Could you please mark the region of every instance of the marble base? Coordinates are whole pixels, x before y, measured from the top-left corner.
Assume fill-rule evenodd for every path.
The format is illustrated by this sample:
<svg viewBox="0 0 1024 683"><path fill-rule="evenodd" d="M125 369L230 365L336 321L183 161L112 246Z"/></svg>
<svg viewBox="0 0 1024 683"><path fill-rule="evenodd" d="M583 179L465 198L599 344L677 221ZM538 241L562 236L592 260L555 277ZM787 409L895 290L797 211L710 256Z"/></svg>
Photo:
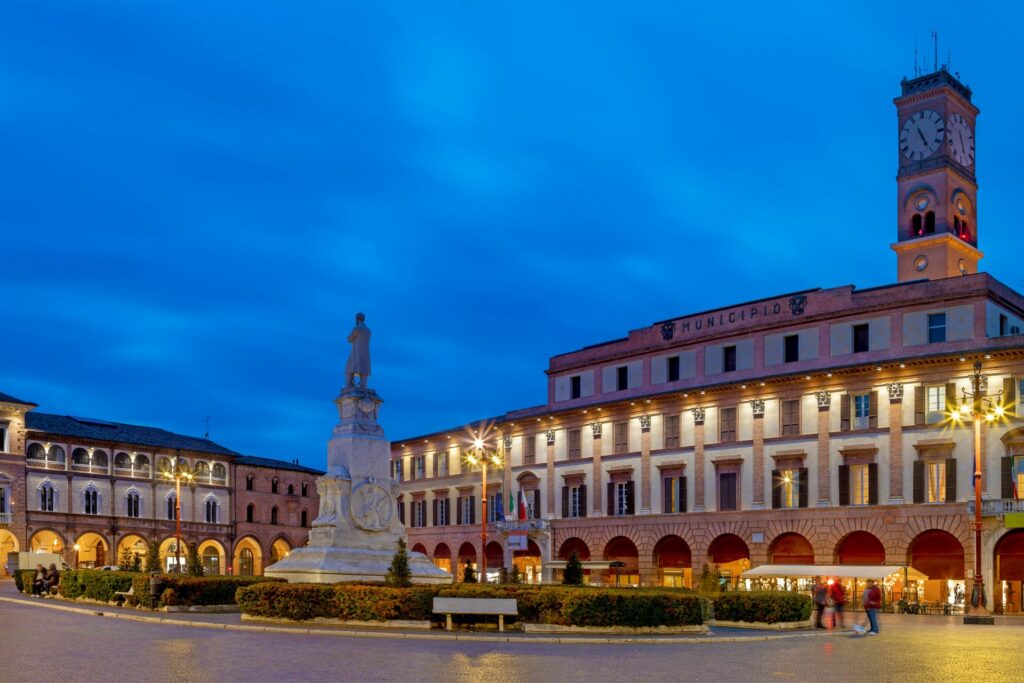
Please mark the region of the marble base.
<svg viewBox="0 0 1024 683"><path fill-rule="evenodd" d="M295 549L286 557L266 569L264 574L269 577L282 578L291 583L317 583L322 584L357 581L384 581L395 551L359 548L325 547L304 547ZM438 568L422 553L409 552L409 562L413 584L451 584L454 576Z"/></svg>

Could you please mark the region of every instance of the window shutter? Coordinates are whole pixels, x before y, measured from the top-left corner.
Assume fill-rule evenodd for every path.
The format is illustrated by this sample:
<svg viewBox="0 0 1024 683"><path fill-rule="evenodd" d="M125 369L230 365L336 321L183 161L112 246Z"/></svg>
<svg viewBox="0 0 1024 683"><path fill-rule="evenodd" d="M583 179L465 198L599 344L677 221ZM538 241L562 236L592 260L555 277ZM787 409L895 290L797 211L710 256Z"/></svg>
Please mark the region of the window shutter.
<svg viewBox="0 0 1024 683"><path fill-rule="evenodd" d="M946 412L950 413L957 409L956 387L955 383L947 383L945 388L946 404Z"/></svg>
<svg viewBox="0 0 1024 683"><path fill-rule="evenodd" d="M868 503L872 505L878 505L878 467L877 463L870 463L868 466L868 481L869 485L868 498Z"/></svg>
<svg viewBox="0 0 1024 683"><path fill-rule="evenodd" d="M838 467L838 482L839 506L846 506L850 505L850 466L845 464Z"/></svg>
<svg viewBox="0 0 1024 683"><path fill-rule="evenodd" d="M913 461L913 502L916 504L923 503L924 499L925 477L925 463L922 461Z"/></svg>
<svg viewBox="0 0 1024 683"><path fill-rule="evenodd" d="M685 477L680 477L679 492L679 498L680 502L679 509L680 512L687 512L687 478Z"/></svg>
<svg viewBox="0 0 1024 683"><path fill-rule="evenodd" d="M475 514L476 510L475 500L475 496L469 496L470 504L470 517L469 524L474 525L476 522Z"/></svg>
<svg viewBox="0 0 1024 683"><path fill-rule="evenodd" d="M1013 456L1005 456L1001 458L1001 498L1005 500L1014 498L1013 463Z"/></svg>
<svg viewBox="0 0 1024 683"><path fill-rule="evenodd" d="M535 489L533 492L533 499L534 503L533 507L534 511L534 519L542 519L541 502L540 489Z"/></svg>
<svg viewBox="0 0 1024 683"><path fill-rule="evenodd" d="M635 492L634 482L631 480L626 483L626 494L627 496L626 515L633 515L635 511L635 505L634 490Z"/></svg>
<svg viewBox="0 0 1024 683"><path fill-rule="evenodd" d="M781 478L779 470L773 470L771 478L772 486L771 496L772 500L772 508L777 509L781 507Z"/></svg>
<svg viewBox="0 0 1024 683"><path fill-rule="evenodd" d="M665 477L663 480L663 513L669 513L674 511L671 508L672 477Z"/></svg>
<svg viewBox="0 0 1024 683"><path fill-rule="evenodd" d="M800 468L799 473L799 508L808 508L808 499L809 491L808 493L809 476L807 468Z"/></svg>
<svg viewBox="0 0 1024 683"><path fill-rule="evenodd" d="M879 392L877 391L869 393L869 428L877 428L878 424Z"/></svg>
<svg viewBox="0 0 1024 683"><path fill-rule="evenodd" d="M850 431L850 398L849 394L842 394L840 402L841 424L841 431Z"/></svg>
<svg viewBox="0 0 1024 683"><path fill-rule="evenodd" d="M435 498L432 503L432 522L433 526L438 526L438 505L439 501Z"/></svg>
<svg viewBox="0 0 1024 683"><path fill-rule="evenodd" d="M445 498L442 502L444 510L445 525L450 525L450 498Z"/></svg>
<svg viewBox="0 0 1024 683"><path fill-rule="evenodd" d="M926 389L924 385L923 385L918 385L913 388L914 394L914 425L925 425L925 407Z"/></svg>
<svg viewBox="0 0 1024 683"><path fill-rule="evenodd" d="M586 496L587 488L586 484L579 487L579 507L580 505L579 514L580 517L587 517L588 512L587 501L587 494Z"/></svg>
<svg viewBox="0 0 1024 683"><path fill-rule="evenodd" d="M397 504L398 508L398 512L399 520L404 526L405 522L405 507L404 502L399 501Z"/></svg>
<svg viewBox="0 0 1024 683"><path fill-rule="evenodd" d="M1024 411L1017 410L1016 381L1013 377L1008 377L1003 379L1003 396L1002 403L1009 413L1013 415L1024 415Z"/></svg>
<svg viewBox="0 0 1024 683"><path fill-rule="evenodd" d="M607 512L608 516L614 516L616 511L615 502L615 484L612 482L607 482Z"/></svg>
<svg viewBox="0 0 1024 683"><path fill-rule="evenodd" d="M569 517L569 487L564 485L561 489L561 516L563 519Z"/></svg>
<svg viewBox="0 0 1024 683"><path fill-rule="evenodd" d="M945 502L955 502L957 498L957 471L955 458L946 459L945 467L946 471L946 481Z"/></svg>
<svg viewBox="0 0 1024 683"><path fill-rule="evenodd" d="M456 500L457 506L457 525L463 525L462 513L463 509L462 501L462 497L458 497Z"/></svg>

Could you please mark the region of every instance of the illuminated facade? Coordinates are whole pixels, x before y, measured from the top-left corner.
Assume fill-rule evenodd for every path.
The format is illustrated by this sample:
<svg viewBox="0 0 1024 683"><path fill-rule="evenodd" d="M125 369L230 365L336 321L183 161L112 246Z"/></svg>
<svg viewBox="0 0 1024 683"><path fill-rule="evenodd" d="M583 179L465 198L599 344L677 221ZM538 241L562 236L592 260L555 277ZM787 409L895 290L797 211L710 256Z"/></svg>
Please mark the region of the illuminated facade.
<svg viewBox="0 0 1024 683"><path fill-rule="evenodd" d="M486 549L480 541L480 475L463 460L470 438L461 427L395 442L392 469L402 482L400 506L412 546L446 568L484 562L489 571L515 564L530 577L556 581L567 557L576 550L593 581L650 585L691 585L706 563L735 581L748 567L764 564L909 564L930 579L910 587L922 600L957 604L975 558L968 511L973 509L974 427L956 414L977 360L1002 414L982 424L983 510L989 521L982 554L990 607L1020 612L1024 559L1024 531L1013 530L1018 459L1024 459L1024 421L1015 414L1024 383L1024 296L979 271L973 133L976 114L970 91L945 70L904 83L896 102L901 143L898 180L897 285L867 289L844 287L803 291L657 322L619 339L550 358L546 404L509 412L491 422L486 438L505 463L488 481L489 509L526 493L527 522L493 519ZM888 585L890 600L903 596L902 580Z"/></svg>

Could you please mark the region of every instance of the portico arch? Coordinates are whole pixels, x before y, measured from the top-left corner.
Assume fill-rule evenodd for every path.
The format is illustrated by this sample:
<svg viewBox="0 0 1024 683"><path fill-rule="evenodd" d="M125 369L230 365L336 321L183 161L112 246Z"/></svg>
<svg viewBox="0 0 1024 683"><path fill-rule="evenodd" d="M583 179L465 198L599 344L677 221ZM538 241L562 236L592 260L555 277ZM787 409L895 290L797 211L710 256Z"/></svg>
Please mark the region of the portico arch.
<svg viewBox="0 0 1024 683"><path fill-rule="evenodd" d="M542 563L542 556L540 548L532 539L528 539L528 545L526 550L517 550L513 552L513 564L517 569L522 580L528 583L538 583L541 581Z"/></svg>
<svg viewBox="0 0 1024 683"><path fill-rule="evenodd" d="M187 565L188 550L186 541L183 539L179 550L176 537L169 537L162 541L159 548L160 565L162 570L169 573L174 572L184 572Z"/></svg>
<svg viewBox="0 0 1024 683"><path fill-rule="evenodd" d="M692 587L692 559L690 547L682 538L676 535L668 535L661 538L654 547L653 554L654 565L658 570L658 579L662 585L670 587Z"/></svg>
<svg viewBox="0 0 1024 683"><path fill-rule="evenodd" d="M216 540L211 539L201 542L197 549L204 572L204 575L210 576L223 574L225 570L226 551L220 542Z"/></svg>
<svg viewBox="0 0 1024 683"><path fill-rule="evenodd" d="M258 542L251 536L245 536L236 543L233 558L234 574L238 576L258 576L263 574L263 554Z"/></svg>
<svg viewBox="0 0 1024 683"><path fill-rule="evenodd" d="M64 537L57 531L50 529L43 529L35 532L30 539L30 546L31 552L49 552L63 554L66 543Z"/></svg>
<svg viewBox="0 0 1024 683"><path fill-rule="evenodd" d="M127 534L118 542L116 552L116 561L120 567L126 551L133 563L136 554L139 558L139 565L140 569L145 569L148 546L146 539L139 535L135 534ZM122 566L122 571L126 568Z"/></svg>
<svg viewBox="0 0 1024 683"><path fill-rule="evenodd" d="M464 568L468 562L473 569L477 569L477 551L475 545L469 542L465 542L460 546L458 554L458 566L455 571L457 579L461 581L463 576Z"/></svg>
<svg viewBox="0 0 1024 683"><path fill-rule="evenodd" d="M610 562L608 573L608 583L613 585L628 586L634 586L639 584L639 552L634 542L626 536L618 536L611 539L606 545L604 551L604 559Z"/></svg>
<svg viewBox="0 0 1024 683"><path fill-rule="evenodd" d="M801 565L814 564L815 558L813 548L808 540L803 536L797 533L789 532L777 536L768 547L769 562L773 564Z"/></svg>
<svg viewBox="0 0 1024 683"><path fill-rule="evenodd" d="M274 564L289 555L292 549L290 542L285 537L277 537L270 546L270 558L267 564L269 566Z"/></svg>
<svg viewBox="0 0 1024 683"><path fill-rule="evenodd" d="M17 537L13 534L6 530L0 528L0 569L5 577L7 574L7 564L6 560L8 553L19 552L19 545Z"/></svg>
<svg viewBox="0 0 1024 683"><path fill-rule="evenodd" d="M451 551L448 545L444 543L439 543L434 550L433 559L434 564L439 568L450 573L452 572Z"/></svg>
<svg viewBox="0 0 1024 683"><path fill-rule="evenodd" d="M745 541L736 534L726 533L716 537L708 547L707 556L718 569L722 577L729 581L737 580L741 573L750 567L750 556L749 549Z"/></svg>

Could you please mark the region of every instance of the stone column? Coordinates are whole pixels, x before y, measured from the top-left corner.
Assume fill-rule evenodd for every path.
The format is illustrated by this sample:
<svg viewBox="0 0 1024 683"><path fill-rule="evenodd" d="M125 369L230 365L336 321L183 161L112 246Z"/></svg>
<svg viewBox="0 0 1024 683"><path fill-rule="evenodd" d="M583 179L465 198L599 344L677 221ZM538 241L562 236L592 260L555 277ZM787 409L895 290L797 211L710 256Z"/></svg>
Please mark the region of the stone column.
<svg viewBox="0 0 1024 683"><path fill-rule="evenodd" d="M902 383L891 383L888 388L890 405L889 414L889 457L890 461L889 484L890 489L889 494L890 504L900 504L904 503L902 477L903 473L902 406L904 387Z"/></svg>
<svg viewBox="0 0 1024 683"><path fill-rule="evenodd" d="M818 507L831 507L830 478L830 415L831 395L830 391L819 391L816 395L819 410L818 417Z"/></svg>
<svg viewBox="0 0 1024 683"><path fill-rule="evenodd" d="M602 516L603 512L602 504L604 487L603 476L601 466L603 445L602 426L602 422L594 422L591 426L593 436L592 473L592 490L590 494L592 511L591 516Z"/></svg>
<svg viewBox="0 0 1024 683"><path fill-rule="evenodd" d="M651 514L651 459L650 455L651 447L651 419L649 415L640 416L641 434L641 502L639 514Z"/></svg>
<svg viewBox="0 0 1024 683"><path fill-rule="evenodd" d="M703 512L705 508L704 450L704 432L705 410L702 406L693 409L694 425L694 453L695 457L694 464L694 499L693 512Z"/></svg>
<svg viewBox="0 0 1024 683"><path fill-rule="evenodd" d="M764 399L753 399L751 403L753 422L752 428L753 452L753 495L752 508L756 510L765 508L764 446L764 423L765 403Z"/></svg>
<svg viewBox="0 0 1024 683"><path fill-rule="evenodd" d="M546 432L546 458L547 486L545 507L547 514L552 516L556 515L555 500L555 435L555 429L548 429Z"/></svg>

